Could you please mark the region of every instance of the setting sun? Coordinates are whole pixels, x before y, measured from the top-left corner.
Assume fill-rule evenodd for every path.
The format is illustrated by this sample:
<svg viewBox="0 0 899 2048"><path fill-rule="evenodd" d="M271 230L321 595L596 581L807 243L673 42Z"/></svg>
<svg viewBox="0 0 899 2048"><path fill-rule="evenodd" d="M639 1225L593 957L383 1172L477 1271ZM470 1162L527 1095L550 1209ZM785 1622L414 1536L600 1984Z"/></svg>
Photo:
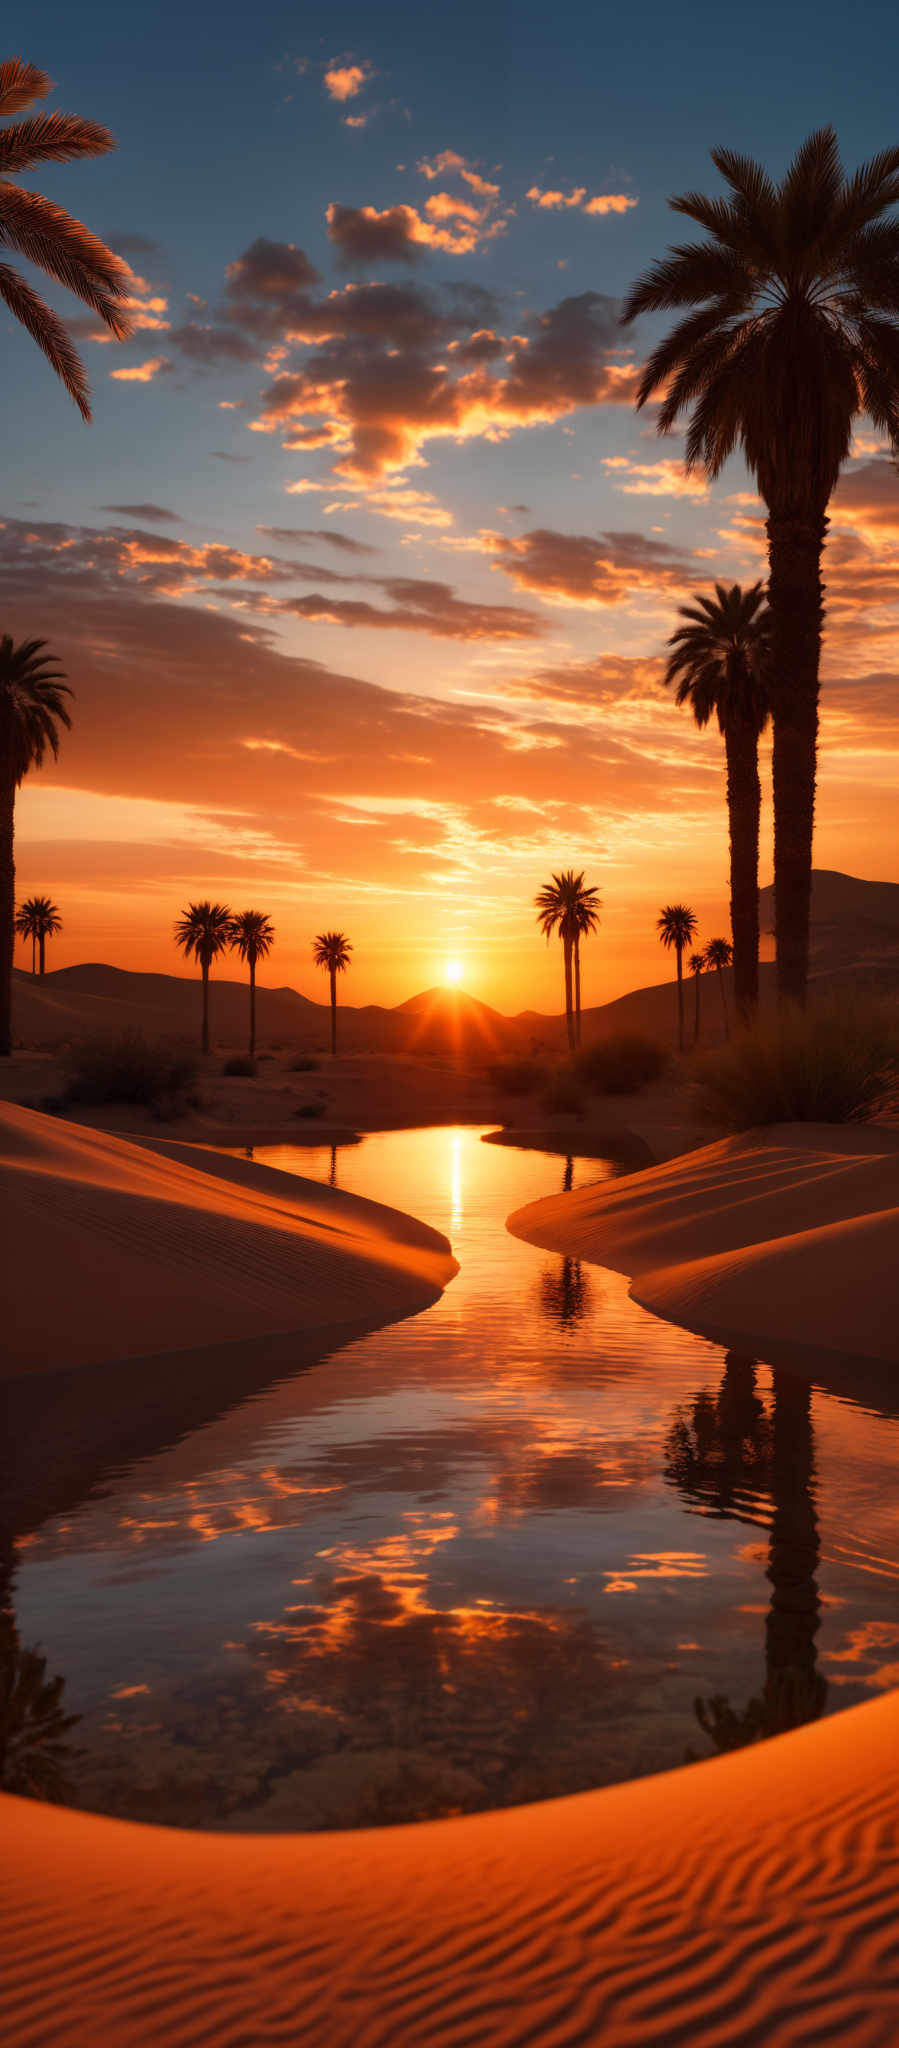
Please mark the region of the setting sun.
<svg viewBox="0 0 899 2048"><path fill-rule="evenodd" d="M444 978L449 985L457 985L461 982L463 973L463 964L457 960L450 960L445 963Z"/></svg>

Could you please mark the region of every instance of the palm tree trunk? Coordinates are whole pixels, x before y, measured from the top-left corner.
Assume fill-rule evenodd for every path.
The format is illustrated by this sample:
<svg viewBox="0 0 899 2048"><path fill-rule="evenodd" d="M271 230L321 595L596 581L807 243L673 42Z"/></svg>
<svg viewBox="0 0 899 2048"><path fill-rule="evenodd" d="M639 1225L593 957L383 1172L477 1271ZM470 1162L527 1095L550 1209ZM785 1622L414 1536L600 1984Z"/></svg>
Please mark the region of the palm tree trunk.
<svg viewBox="0 0 899 2048"><path fill-rule="evenodd" d="M759 909L758 876L761 791L758 768L758 739L753 725L745 720L733 720L725 730L730 851L730 903L733 946L734 995L738 1015L745 1020L750 1018L758 1004Z"/></svg>
<svg viewBox="0 0 899 2048"><path fill-rule="evenodd" d="M249 1056L252 1060L255 1056L256 1034L256 1001L255 978L255 961L251 955L249 962L250 1017Z"/></svg>
<svg viewBox="0 0 899 2048"><path fill-rule="evenodd" d="M209 963L204 959L201 963L202 983L202 1037L201 1044L203 1053L208 1054L210 1049L209 1036Z"/></svg>
<svg viewBox="0 0 899 2048"><path fill-rule="evenodd" d="M679 1053L683 1053L685 1048L684 997L683 980L682 946L678 945L676 949L677 973L678 1036Z"/></svg>
<svg viewBox="0 0 899 2048"><path fill-rule="evenodd" d="M723 965L719 965L717 969L722 1006L725 1034L725 1038L729 1040L729 1018Z"/></svg>
<svg viewBox="0 0 899 2048"><path fill-rule="evenodd" d="M769 599L772 622L772 666L775 905L778 1002L805 1002L807 996L821 633L823 617L822 553L828 521L822 514L809 513L805 518L772 512L767 522L769 546Z"/></svg>
<svg viewBox="0 0 899 2048"><path fill-rule="evenodd" d="M46 934L42 929L39 933L39 973L42 978L45 974L45 956Z"/></svg>
<svg viewBox="0 0 899 2048"><path fill-rule="evenodd" d="M573 1051L575 1045L574 1030L572 964L572 941L565 933L563 941L566 1019L569 1052Z"/></svg>
<svg viewBox="0 0 899 2048"><path fill-rule="evenodd" d="M337 1046L337 985L336 970L331 967L330 972L331 1029L331 1057L336 1056Z"/></svg>
<svg viewBox="0 0 899 2048"><path fill-rule="evenodd" d="M575 1006L575 1043L578 1048L581 1043L581 981L580 958L580 937L576 935L574 941Z"/></svg>
<svg viewBox="0 0 899 2048"><path fill-rule="evenodd" d="M10 1055L12 1047L12 976L14 959L15 919L14 812L16 784L11 768L7 766L0 782L0 893L0 1056Z"/></svg>
<svg viewBox="0 0 899 2048"><path fill-rule="evenodd" d="M32 929L32 975L35 976L37 971L36 962L36 933Z"/></svg>
<svg viewBox="0 0 899 2048"><path fill-rule="evenodd" d="M694 1037L694 1044L698 1045L700 1041L700 994L701 974L697 973L695 977L695 1014Z"/></svg>
<svg viewBox="0 0 899 2048"><path fill-rule="evenodd" d="M771 1524L767 1575L772 1589L766 1628L766 1690L770 1697L776 1731L818 1717L823 1707L828 1686L817 1670L815 1638L820 1624L820 1602L816 1579L820 1548L814 1493L814 1457L810 1384L775 1370L772 1489L773 1515Z"/></svg>

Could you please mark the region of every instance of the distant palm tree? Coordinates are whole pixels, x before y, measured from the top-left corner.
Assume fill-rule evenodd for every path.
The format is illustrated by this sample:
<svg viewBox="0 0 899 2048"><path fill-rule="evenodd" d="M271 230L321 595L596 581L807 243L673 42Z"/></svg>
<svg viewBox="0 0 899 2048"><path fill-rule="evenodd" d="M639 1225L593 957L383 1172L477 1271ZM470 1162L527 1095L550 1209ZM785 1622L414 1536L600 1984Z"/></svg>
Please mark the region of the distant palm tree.
<svg viewBox="0 0 899 2048"><path fill-rule="evenodd" d="M129 266L109 250L100 239L56 203L7 181L38 162L56 162L108 153L116 144L107 128L68 114L56 112L31 118L0 131L0 246L16 251L74 293L101 319L117 340L127 339L134 325L126 307L134 282ZM16 271L4 262L0 264L0 298L41 349L87 421L91 418L87 379L81 360L63 321ZM0 118L20 112L52 90L50 80L40 69L17 58L0 63Z"/></svg>
<svg viewBox="0 0 899 2048"><path fill-rule="evenodd" d="M316 936L313 946L315 964L327 970L330 978L331 1024L331 1056L337 1055L337 975L348 968L353 946L341 932L326 932Z"/></svg>
<svg viewBox="0 0 899 2048"><path fill-rule="evenodd" d="M685 950L694 940L697 928L697 920L694 912L684 905L677 904L664 907L658 915L657 928L662 946L676 951L677 971L678 1040L679 1050L683 1054L685 1041L684 1019L683 956Z"/></svg>
<svg viewBox="0 0 899 2048"><path fill-rule="evenodd" d="M694 1044L698 1045L700 1040L700 1003L701 977L707 966L707 960L705 952L695 952L690 955L688 964L691 973L694 977L695 1001L694 1036Z"/></svg>
<svg viewBox="0 0 899 2048"><path fill-rule="evenodd" d="M725 1037L730 1036L730 1027L725 980L724 976L726 968L733 964L733 949L729 941L723 938L709 940L706 950L706 958L709 968L717 972L724 1021Z"/></svg>
<svg viewBox="0 0 899 2048"><path fill-rule="evenodd" d="M63 700L72 694L45 641L33 640L16 644L5 634L0 641L0 1056L11 1052L11 999L15 933L14 813L16 791L30 767L41 767L49 750L56 759L59 747L58 723L70 728L71 718Z"/></svg>
<svg viewBox="0 0 899 2048"><path fill-rule="evenodd" d="M196 957L201 969L203 997L201 1042L203 1053L210 1051L209 1030L209 975L212 962L225 951L230 942L231 912L225 905L204 901L199 903L192 903L176 922L174 932L176 942L188 958Z"/></svg>
<svg viewBox="0 0 899 2048"><path fill-rule="evenodd" d="M57 908L48 897L35 897L25 901L16 913L15 928L17 935L32 942L32 974L35 970L35 943L39 949L39 972L42 977L45 973L45 949L47 937L58 935L62 928L62 919Z"/></svg>
<svg viewBox="0 0 899 2048"><path fill-rule="evenodd" d="M240 958L247 962L249 970L250 1012L249 1054L251 1060L255 1055L256 1032L255 977L257 963L268 956L275 938L274 928L267 915L251 910L236 914L230 921L229 944L238 951Z"/></svg>
<svg viewBox="0 0 899 2048"><path fill-rule="evenodd" d="M758 767L758 742L769 715L770 614L760 582L748 590L716 584L714 598L698 595L692 605L680 607L678 615L686 622L670 636L665 682L677 685L677 704L689 703L701 729L715 713L725 744L730 851L731 922L733 934L735 1002L740 1015L747 1018L757 1006L759 933L758 875L761 790Z"/></svg>
<svg viewBox="0 0 899 2048"><path fill-rule="evenodd" d="M692 192L671 201L674 210L699 224L705 239L676 246L635 283L622 317L680 309L686 313L649 356L638 386L638 407L660 394L657 430L663 435L688 414L685 460L715 478L733 451L740 446L767 508L774 738L775 890L779 1000L806 1000L822 611L821 557L827 525L827 506L850 448L853 420L866 414L899 452L899 212L899 148L886 149L846 178L832 127L809 136L779 184L755 161L719 147L711 155L730 192L714 199Z"/></svg>
<svg viewBox="0 0 899 2048"><path fill-rule="evenodd" d="M585 886L583 872L569 870L553 874L550 882L542 886L535 899L538 925L548 942L556 930L559 934L563 949L566 1022L569 1048L573 1052L580 1038L580 939L597 928L599 921L599 891L594 887Z"/></svg>

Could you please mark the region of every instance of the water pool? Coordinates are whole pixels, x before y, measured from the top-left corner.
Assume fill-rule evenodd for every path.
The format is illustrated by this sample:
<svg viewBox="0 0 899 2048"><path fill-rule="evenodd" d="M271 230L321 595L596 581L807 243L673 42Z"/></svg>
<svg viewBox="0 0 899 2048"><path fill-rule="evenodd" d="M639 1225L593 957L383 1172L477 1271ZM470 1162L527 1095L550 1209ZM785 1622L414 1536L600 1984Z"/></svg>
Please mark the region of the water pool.
<svg viewBox="0 0 899 2048"><path fill-rule="evenodd" d="M899 1420L663 1324L631 1301L623 1277L530 1248L505 1232L505 1215L535 1197L616 1172L614 1162L485 1144L475 1128L373 1134L352 1147L258 1147L257 1160L405 1208L450 1236L461 1269L440 1300L422 1314L298 1364L297 1372L234 1397L172 1441L158 1421L152 1451L95 1469L81 1491L74 1464L49 1502L9 1493L3 1542L18 1643L39 1645L78 1725L68 1732L67 1795L78 1806L149 1820L225 1829L326 1828L382 1823L518 1803L662 1769L853 1703L899 1680ZM44 1421L47 1463L62 1471L50 1406Z"/></svg>

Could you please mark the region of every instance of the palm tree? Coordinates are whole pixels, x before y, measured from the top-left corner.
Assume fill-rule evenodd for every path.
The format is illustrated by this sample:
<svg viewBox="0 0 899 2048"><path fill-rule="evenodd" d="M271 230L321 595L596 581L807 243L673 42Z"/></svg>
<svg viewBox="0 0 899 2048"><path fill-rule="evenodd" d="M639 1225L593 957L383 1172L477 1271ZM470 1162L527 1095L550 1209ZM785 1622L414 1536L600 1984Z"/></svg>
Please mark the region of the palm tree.
<svg viewBox="0 0 899 2048"><path fill-rule="evenodd" d="M49 750L56 759L59 747L58 723L68 728L72 723L63 699L72 694L45 641L33 640L16 644L5 634L0 641L0 1056L11 1052L11 1000L15 934L14 812L16 791L30 767L41 767Z"/></svg>
<svg viewBox="0 0 899 2048"><path fill-rule="evenodd" d="M250 1015L249 1058L254 1059L256 1037L255 974L258 961L267 958L276 935L268 915L251 910L233 916L229 931L229 945L238 951L240 958L249 964Z"/></svg>
<svg viewBox="0 0 899 2048"><path fill-rule="evenodd" d="M550 882L542 886L535 899L538 925L548 941L557 930L563 947L566 1022L569 1049L573 1051L580 1039L580 938L595 929L599 921L599 896L597 888L585 886L583 872L568 870L553 874Z"/></svg>
<svg viewBox="0 0 899 2048"><path fill-rule="evenodd" d="M706 953L702 952L695 952L690 955L688 964L691 973L694 977L695 1001L694 1036L694 1044L698 1046L700 1039L700 1003L701 977L707 965Z"/></svg>
<svg viewBox="0 0 899 2048"><path fill-rule="evenodd" d="M341 932L326 932L316 936L312 946L315 964L328 970L330 980L331 1026L331 1054L335 1057L337 1048L337 974L347 970L353 946Z"/></svg>
<svg viewBox="0 0 899 2048"><path fill-rule="evenodd" d="M699 595L692 605L680 607L678 615L686 622L670 636L665 683L677 685L677 704L690 703L697 725L704 728L714 712L725 743L730 849L731 921L733 931L735 1002L739 1013L747 1018L757 1006L759 931L758 890L759 827L761 795L758 767L758 743L769 713L768 676L771 619L761 583L748 590L716 584L714 599Z"/></svg>
<svg viewBox="0 0 899 2048"><path fill-rule="evenodd" d="M678 1038L679 1051L683 1054L685 1041L684 1020L683 953L694 940L697 928L697 919L692 910L681 904L665 906L660 912L657 921L657 929L662 945L669 950L673 948L676 952L677 970Z"/></svg>
<svg viewBox="0 0 899 2048"><path fill-rule="evenodd" d="M77 295L103 322L117 340L127 339L134 325L126 308L133 281L131 269L85 226L53 202L8 180L39 162L56 162L104 154L116 146L107 128L72 115L55 112L30 118L0 131L0 245L17 252ZM25 279L6 263L0 263L0 299L42 350L86 420L91 418L86 372L66 326ZM51 91L51 81L40 69L17 58L0 63L0 118L20 112Z"/></svg>
<svg viewBox="0 0 899 2048"><path fill-rule="evenodd" d="M225 905L205 901L198 903L192 903L176 922L174 932L176 942L188 958L195 956L201 967L203 996L201 1045L204 1053L209 1053L209 974L212 961L222 954L231 941L231 912Z"/></svg>
<svg viewBox="0 0 899 2048"><path fill-rule="evenodd" d="M733 949L729 941L723 938L709 940L706 950L706 958L708 966L717 972L724 1020L725 1037L729 1039L730 1031L724 970L733 963Z"/></svg>
<svg viewBox="0 0 899 2048"><path fill-rule="evenodd" d="M57 907L46 897L33 897L22 904L15 917L15 930L18 936L32 942L32 974L35 970L35 943L39 950L39 972L42 977L45 973L45 948L47 938L58 934L62 929L62 920Z"/></svg>
<svg viewBox="0 0 899 2048"><path fill-rule="evenodd" d="M767 509L771 627L771 697L774 727L775 909L778 990L781 1001L806 1000L822 613L821 561L829 501L850 446L853 420L865 413L899 452L899 214L886 212L899 201L899 147L883 151L846 178L832 127L810 135L778 184L757 162L720 148L711 157L730 191L716 199L692 192L671 201L673 209L698 223L706 239L674 247L634 284L623 312L625 322L644 312L689 309L651 354L638 384L638 407L661 393L657 430L665 435L683 415L689 416L684 460L715 478L734 449L741 448Z"/></svg>

